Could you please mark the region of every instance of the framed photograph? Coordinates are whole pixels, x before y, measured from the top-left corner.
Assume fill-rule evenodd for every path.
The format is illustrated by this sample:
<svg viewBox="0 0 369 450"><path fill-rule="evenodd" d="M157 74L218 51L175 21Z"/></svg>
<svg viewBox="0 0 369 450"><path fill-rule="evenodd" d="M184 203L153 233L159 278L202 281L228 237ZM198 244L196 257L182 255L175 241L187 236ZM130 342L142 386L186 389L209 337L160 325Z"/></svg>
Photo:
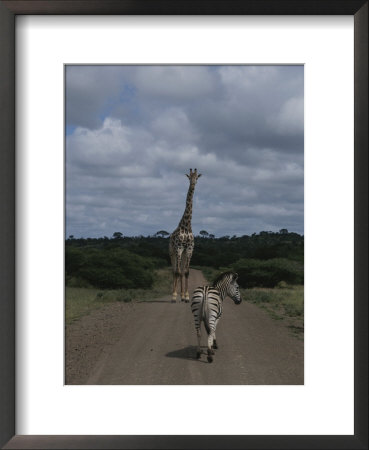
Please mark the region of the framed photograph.
<svg viewBox="0 0 369 450"><path fill-rule="evenodd" d="M65 384L129 385L304 385L304 322L303 318L304 206L304 65L90 65L65 65L66 127L66 254L66 315ZM229 343L223 352L218 351L225 339ZM208 291L203 287L210 284L220 289ZM214 362L218 363L210 370L204 362ZM225 300L229 295L238 309Z"/></svg>
<svg viewBox="0 0 369 450"><path fill-rule="evenodd" d="M367 448L368 195L368 5L366 1L276 2L194 3L102 1L0 1L1 101L1 311L1 446L12 448ZM204 314L210 339L196 340L197 302L211 294L215 323ZM214 291L193 290L213 278Z"/></svg>

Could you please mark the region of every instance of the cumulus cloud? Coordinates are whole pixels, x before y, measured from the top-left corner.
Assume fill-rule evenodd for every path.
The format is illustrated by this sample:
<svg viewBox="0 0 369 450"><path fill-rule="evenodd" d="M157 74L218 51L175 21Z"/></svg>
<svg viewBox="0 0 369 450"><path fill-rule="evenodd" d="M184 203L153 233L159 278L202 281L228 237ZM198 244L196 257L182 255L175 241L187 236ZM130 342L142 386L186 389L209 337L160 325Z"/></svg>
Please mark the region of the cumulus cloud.
<svg viewBox="0 0 369 450"><path fill-rule="evenodd" d="M271 126L275 128L278 134L283 135L301 135L303 132L303 128L304 106L303 97L292 97L285 102L277 113L269 118L269 122Z"/></svg>
<svg viewBox="0 0 369 450"><path fill-rule="evenodd" d="M184 210L188 181L184 175L190 167L197 167L203 174L196 187L193 214L193 229L197 234L202 228L216 235L250 234L256 231L287 229L303 233L303 68L298 66L69 66L66 70L66 94L67 130L66 149L67 235L84 236L111 236L116 230L128 235L150 235L161 229L171 232L177 225Z"/></svg>

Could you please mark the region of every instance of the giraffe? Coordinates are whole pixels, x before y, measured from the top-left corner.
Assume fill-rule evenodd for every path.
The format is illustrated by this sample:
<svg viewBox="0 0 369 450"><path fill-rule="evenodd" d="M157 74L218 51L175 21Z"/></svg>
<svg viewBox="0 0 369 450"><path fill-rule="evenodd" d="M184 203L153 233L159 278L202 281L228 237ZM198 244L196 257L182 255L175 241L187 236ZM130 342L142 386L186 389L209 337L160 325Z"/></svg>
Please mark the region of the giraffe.
<svg viewBox="0 0 369 450"><path fill-rule="evenodd" d="M189 266L194 246L194 238L191 227L192 211L192 204L194 191L196 183L201 174L197 174L197 169L194 170L190 169L190 173L185 175L189 178L190 183L187 195L185 211L177 227L170 236L169 246L169 250L173 271L173 287L172 302L176 302L178 281L180 280L181 286L181 301L189 302L188 284Z"/></svg>

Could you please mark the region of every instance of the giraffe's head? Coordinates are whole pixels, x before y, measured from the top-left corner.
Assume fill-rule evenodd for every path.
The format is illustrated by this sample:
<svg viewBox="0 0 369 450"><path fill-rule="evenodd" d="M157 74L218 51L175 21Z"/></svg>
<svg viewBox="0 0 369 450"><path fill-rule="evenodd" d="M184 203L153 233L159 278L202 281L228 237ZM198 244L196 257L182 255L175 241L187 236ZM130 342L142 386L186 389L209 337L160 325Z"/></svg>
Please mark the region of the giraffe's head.
<svg viewBox="0 0 369 450"><path fill-rule="evenodd" d="M193 172L191 167L189 175L188 173L186 175L189 179L190 180L190 184L194 186L199 178L201 177L201 174L198 173L196 167Z"/></svg>

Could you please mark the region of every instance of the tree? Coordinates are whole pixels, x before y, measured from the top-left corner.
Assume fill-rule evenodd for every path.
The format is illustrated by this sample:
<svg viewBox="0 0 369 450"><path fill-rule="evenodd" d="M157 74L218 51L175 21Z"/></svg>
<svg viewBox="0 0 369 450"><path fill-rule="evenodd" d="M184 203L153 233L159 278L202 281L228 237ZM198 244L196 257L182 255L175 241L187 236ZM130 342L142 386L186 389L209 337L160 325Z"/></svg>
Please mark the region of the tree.
<svg viewBox="0 0 369 450"><path fill-rule="evenodd" d="M164 237L162 238L169 236L169 233L168 232L164 230L161 230L157 232L157 234L156 232L154 236L157 237Z"/></svg>
<svg viewBox="0 0 369 450"><path fill-rule="evenodd" d="M283 228L284 229L280 229L279 232L281 234L288 234L288 230Z"/></svg>
<svg viewBox="0 0 369 450"><path fill-rule="evenodd" d="M113 238L116 239L122 239L123 235L121 232L114 232L113 234Z"/></svg>
<svg viewBox="0 0 369 450"><path fill-rule="evenodd" d="M209 234L206 230L202 230L198 233L203 237L208 237L209 235Z"/></svg>

